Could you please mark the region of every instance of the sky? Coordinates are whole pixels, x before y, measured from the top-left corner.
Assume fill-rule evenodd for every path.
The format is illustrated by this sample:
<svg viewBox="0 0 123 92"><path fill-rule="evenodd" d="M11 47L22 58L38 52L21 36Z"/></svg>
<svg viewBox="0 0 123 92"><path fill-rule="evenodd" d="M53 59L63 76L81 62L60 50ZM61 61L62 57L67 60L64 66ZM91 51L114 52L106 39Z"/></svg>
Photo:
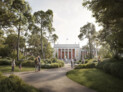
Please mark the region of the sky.
<svg viewBox="0 0 123 92"><path fill-rule="evenodd" d="M53 18L53 27L54 27L56 31L55 32L58 36L59 38L56 43L57 44L80 44L80 46L83 46L87 44L87 39L80 41L78 37L78 36L80 32L80 27L84 26L88 22L94 23L96 27L97 32L100 28L101 29L95 21L95 18L92 17L92 12L87 9L84 7L82 5L83 0L25 0L28 1L31 7L32 7L32 11L33 13L40 10L47 11L49 9L51 9L53 12L54 17Z"/></svg>

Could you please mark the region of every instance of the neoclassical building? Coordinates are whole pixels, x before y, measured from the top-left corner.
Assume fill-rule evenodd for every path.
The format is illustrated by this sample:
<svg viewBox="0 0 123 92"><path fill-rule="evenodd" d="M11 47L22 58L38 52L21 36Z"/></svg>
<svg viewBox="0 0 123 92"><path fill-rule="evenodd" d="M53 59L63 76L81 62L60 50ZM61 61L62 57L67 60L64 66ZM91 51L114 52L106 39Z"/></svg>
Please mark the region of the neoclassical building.
<svg viewBox="0 0 123 92"><path fill-rule="evenodd" d="M64 60L65 59L69 60L73 58L74 59L79 60L83 58L86 58L87 54L88 56L88 51L84 50L81 49L79 44L54 44L54 57L58 57L56 58ZM93 51L93 55L96 55L97 53L97 51Z"/></svg>
<svg viewBox="0 0 123 92"><path fill-rule="evenodd" d="M71 58L79 60L81 57L81 50L79 44L55 44L54 47L54 57L58 56L56 57L59 59L71 59Z"/></svg>

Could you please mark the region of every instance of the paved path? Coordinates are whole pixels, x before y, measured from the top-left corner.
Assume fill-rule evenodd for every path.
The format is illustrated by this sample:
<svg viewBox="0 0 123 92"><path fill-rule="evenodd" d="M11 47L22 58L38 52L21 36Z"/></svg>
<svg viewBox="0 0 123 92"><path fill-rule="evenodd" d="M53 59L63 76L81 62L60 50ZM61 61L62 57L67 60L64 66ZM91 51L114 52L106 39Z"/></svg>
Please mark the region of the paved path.
<svg viewBox="0 0 123 92"><path fill-rule="evenodd" d="M90 89L75 82L66 77L66 72L70 70L71 70L70 65L68 64L66 64L65 67L57 69L54 69L42 70L39 72L28 72L14 73L19 76L25 81L29 84L35 86L35 87L40 89L44 91L42 92L95 92L95 91Z"/></svg>

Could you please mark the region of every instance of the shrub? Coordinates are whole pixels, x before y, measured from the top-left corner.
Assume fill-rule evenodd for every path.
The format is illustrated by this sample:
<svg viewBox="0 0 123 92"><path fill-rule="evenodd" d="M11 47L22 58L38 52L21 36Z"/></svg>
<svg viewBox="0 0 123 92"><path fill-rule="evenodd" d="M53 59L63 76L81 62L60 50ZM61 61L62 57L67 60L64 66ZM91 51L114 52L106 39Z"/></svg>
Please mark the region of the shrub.
<svg viewBox="0 0 123 92"><path fill-rule="evenodd" d="M31 56L27 59L30 60L35 60L35 57L33 56Z"/></svg>
<svg viewBox="0 0 123 92"><path fill-rule="evenodd" d="M88 63L86 64L81 64L76 66L75 69L79 69L86 68L95 68L96 67L96 63Z"/></svg>
<svg viewBox="0 0 123 92"><path fill-rule="evenodd" d="M30 60L26 60L22 62L22 66L30 67L34 67L35 65L34 61Z"/></svg>
<svg viewBox="0 0 123 92"><path fill-rule="evenodd" d="M57 58L53 58L51 59L52 63L56 63L57 62Z"/></svg>
<svg viewBox="0 0 123 92"><path fill-rule="evenodd" d="M103 60L105 61L101 62L97 65L97 68L103 70L105 72L115 76L119 78L123 78L123 62L122 61L118 61L115 59L106 59L108 60Z"/></svg>
<svg viewBox="0 0 123 92"><path fill-rule="evenodd" d="M51 64L53 62L49 59L46 59L42 61L46 64Z"/></svg>
<svg viewBox="0 0 123 92"><path fill-rule="evenodd" d="M5 77L2 79L0 79L0 92L39 92L39 90L33 87L26 84L25 83L24 81L23 81L18 77L14 75L10 75L9 77Z"/></svg>
<svg viewBox="0 0 123 92"><path fill-rule="evenodd" d="M58 60L54 61L56 62L53 61L53 62L49 59L45 59L47 60L41 60L41 67L44 68L54 68L63 67L64 65L64 61ZM22 66L31 67L35 67L35 63L34 60L18 60L20 61L16 61L16 65L19 65L21 62ZM0 59L0 65L11 65L11 60L4 59ZM55 60L54 58L53 60Z"/></svg>
<svg viewBox="0 0 123 92"><path fill-rule="evenodd" d="M0 59L0 65L11 65L11 60L5 59Z"/></svg>
<svg viewBox="0 0 123 92"><path fill-rule="evenodd" d="M77 61L74 63L78 64L81 64L81 60Z"/></svg>
<svg viewBox="0 0 123 92"><path fill-rule="evenodd" d="M50 69L51 68L56 68L63 67L64 66L64 62L60 60L56 60L58 61L56 63L46 64L42 64L41 67L44 68Z"/></svg>

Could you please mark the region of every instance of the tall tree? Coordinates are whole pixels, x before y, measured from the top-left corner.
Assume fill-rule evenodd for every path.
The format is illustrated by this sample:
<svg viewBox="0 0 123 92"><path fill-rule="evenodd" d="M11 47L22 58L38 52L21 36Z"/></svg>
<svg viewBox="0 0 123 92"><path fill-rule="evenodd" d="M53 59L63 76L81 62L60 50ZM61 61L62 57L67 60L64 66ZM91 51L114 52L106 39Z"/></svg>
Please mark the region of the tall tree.
<svg viewBox="0 0 123 92"><path fill-rule="evenodd" d="M43 33L47 31L48 29L52 27L53 18L53 14L52 10L47 10L46 12L42 11L38 11L34 13L35 22L35 26L38 26L39 30L39 32L41 36L40 41L41 39L41 54L43 58L45 57L43 51Z"/></svg>
<svg viewBox="0 0 123 92"><path fill-rule="evenodd" d="M110 47L115 54L116 58L117 57L119 56L116 56L122 53L123 53L123 41L120 39L122 39L123 31L123 8L122 10L123 6L123 1L121 0L85 0L83 4L85 6L92 11L93 15L96 19L96 20L99 24L103 26L103 28L101 32L100 33L99 37L103 43L104 42L105 42L110 45Z"/></svg>
<svg viewBox="0 0 123 92"><path fill-rule="evenodd" d="M16 17L16 21L15 19L13 26L17 29L18 34L17 43L17 60L19 60L19 49L20 35L21 31L24 30L22 26L26 25L29 21L27 21L31 19L30 18L29 16L31 16L30 11L31 13L31 9L28 3L24 0L14 0L12 4L12 8L14 8L16 12L15 13Z"/></svg>
<svg viewBox="0 0 123 92"><path fill-rule="evenodd" d="M92 58L92 45L93 39L92 39L96 31L95 32L95 28L94 24L90 23L87 23L87 24L80 28L80 34L78 36L80 40L84 40L82 39L87 38L89 42L89 46L90 54L90 58Z"/></svg>
<svg viewBox="0 0 123 92"><path fill-rule="evenodd" d="M15 9L13 8L12 7L13 0L0 0L0 29L11 27L16 17L15 13Z"/></svg>

